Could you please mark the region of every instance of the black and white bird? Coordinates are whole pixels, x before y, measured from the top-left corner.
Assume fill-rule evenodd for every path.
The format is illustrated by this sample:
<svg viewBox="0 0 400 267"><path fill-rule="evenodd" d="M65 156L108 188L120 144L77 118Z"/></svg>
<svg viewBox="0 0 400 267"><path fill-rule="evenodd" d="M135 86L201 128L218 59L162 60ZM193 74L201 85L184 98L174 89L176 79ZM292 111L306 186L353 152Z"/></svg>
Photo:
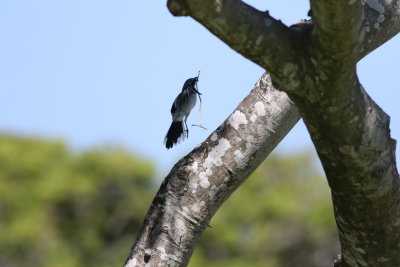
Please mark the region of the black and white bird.
<svg viewBox="0 0 400 267"><path fill-rule="evenodd" d="M172 118L172 122L170 127L166 135L164 143L165 143L167 149L172 148L175 144L188 137L188 129L186 121L191 111L194 107L197 99L197 95L201 95L197 88L198 77L194 77L186 80L183 86L182 92L178 95L173 103L171 110ZM184 129L183 123L184 121L186 129Z"/></svg>

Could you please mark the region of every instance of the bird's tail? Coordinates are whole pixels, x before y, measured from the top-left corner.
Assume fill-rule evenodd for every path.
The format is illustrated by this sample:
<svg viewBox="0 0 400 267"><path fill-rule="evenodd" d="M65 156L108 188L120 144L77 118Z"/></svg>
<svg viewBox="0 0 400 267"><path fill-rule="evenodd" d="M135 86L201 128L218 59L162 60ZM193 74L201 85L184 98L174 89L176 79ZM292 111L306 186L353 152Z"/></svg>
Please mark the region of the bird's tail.
<svg viewBox="0 0 400 267"><path fill-rule="evenodd" d="M172 148L174 144L178 143L186 137L185 133L183 129L183 121L173 121L166 135L164 143L165 143L167 149Z"/></svg>

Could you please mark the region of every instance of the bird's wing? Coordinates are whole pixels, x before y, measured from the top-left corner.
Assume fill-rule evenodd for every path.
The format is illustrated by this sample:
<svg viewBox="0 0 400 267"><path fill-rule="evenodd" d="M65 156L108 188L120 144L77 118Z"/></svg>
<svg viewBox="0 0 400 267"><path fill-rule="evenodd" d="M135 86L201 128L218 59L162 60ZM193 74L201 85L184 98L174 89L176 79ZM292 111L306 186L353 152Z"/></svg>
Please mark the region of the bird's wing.
<svg viewBox="0 0 400 267"><path fill-rule="evenodd" d="M176 110L177 109L175 104L176 100L175 100L171 108L171 114L174 114Z"/></svg>
<svg viewBox="0 0 400 267"><path fill-rule="evenodd" d="M187 95L186 91L183 91L177 96L171 108L171 112L172 114L175 113L176 110L181 108L182 104L185 103L188 97L188 93Z"/></svg>

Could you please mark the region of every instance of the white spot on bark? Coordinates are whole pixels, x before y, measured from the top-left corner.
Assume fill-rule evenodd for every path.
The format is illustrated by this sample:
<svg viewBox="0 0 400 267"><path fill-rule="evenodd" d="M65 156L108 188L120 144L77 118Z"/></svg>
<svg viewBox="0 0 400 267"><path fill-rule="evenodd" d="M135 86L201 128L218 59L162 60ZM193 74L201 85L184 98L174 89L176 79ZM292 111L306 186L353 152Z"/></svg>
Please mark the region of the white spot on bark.
<svg viewBox="0 0 400 267"><path fill-rule="evenodd" d="M275 134L276 133L275 130L267 125L266 124L266 128L271 132Z"/></svg>
<svg viewBox="0 0 400 267"><path fill-rule="evenodd" d="M291 84L289 85L293 88L295 88L299 86L301 82L296 79L296 76L298 72L298 66L295 64L290 62L288 63L284 63L283 66L283 75L289 79Z"/></svg>
<svg viewBox="0 0 400 267"><path fill-rule="evenodd" d="M197 183L193 183L192 186L195 190L197 189L198 185Z"/></svg>
<svg viewBox="0 0 400 267"><path fill-rule="evenodd" d="M336 220L343 224L347 223L345 221L341 216L337 215L336 218ZM347 236L346 234L345 236Z"/></svg>
<svg viewBox="0 0 400 267"><path fill-rule="evenodd" d="M123 267L136 267L137 265L137 260L135 258L131 258L133 259L130 259L126 265Z"/></svg>
<svg viewBox="0 0 400 267"><path fill-rule="evenodd" d="M348 122L353 123L354 123L358 121L360 119L358 118L360 117L356 116L354 117Z"/></svg>
<svg viewBox="0 0 400 267"><path fill-rule="evenodd" d="M249 134L246 138L246 141L250 143L253 143L254 141L254 136L250 135Z"/></svg>
<svg viewBox="0 0 400 267"><path fill-rule="evenodd" d="M175 230L180 234L184 233L185 231L186 226L184 222L181 219L177 218L175 220Z"/></svg>
<svg viewBox="0 0 400 267"><path fill-rule="evenodd" d="M311 57L310 59L314 66L318 66L316 65L318 64L315 58Z"/></svg>
<svg viewBox="0 0 400 267"><path fill-rule="evenodd" d="M366 2L370 7L374 9L380 13L384 13L384 6L381 4L380 4L379 0L366 0Z"/></svg>
<svg viewBox="0 0 400 267"><path fill-rule="evenodd" d="M207 177L206 172L202 172L199 174L200 180L200 186L204 188L208 188L210 185L209 181L208 180L208 175ZM209 170L208 168L207 170Z"/></svg>
<svg viewBox="0 0 400 267"><path fill-rule="evenodd" d="M190 208L195 212L200 212L201 208L202 206L203 208L206 203L203 201L199 201L201 202L195 202Z"/></svg>
<svg viewBox="0 0 400 267"><path fill-rule="evenodd" d="M193 172L197 172L198 167L198 163L196 162L194 162L192 166L192 170Z"/></svg>
<svg viewBox="0 0 400 267"><path fill-rule="evenodd" d="M257 38L255 43L257 44L255 45L260 45L260 44L263 40L264 37L261 35L260 34Z"/></svg>
<svg viewBox="0 0 400 267"><path fill-rule="evenodd" d="M387 262L391 260L388 258L383 257L379 257L377 260L379 261L377 262Z"/></svg>
<svg viewBox="0 0 400 267"><path fill-rule="evenodd" d="M328 76L322 71L319 72L319 78L320 76L321 80L326 81L328 78Z"/></svg>
<svg viewBox="0 0 400 267"><path fill-rule="evenodd" d="M268 28L269 27L272 25L272 21L270 19L266 18L265 20L265 24Z"/></svg>
<svg viewBox="0 0 400 267"><path fill-rule="evenodd" d="M210 200L213 200L217 192L218 188L217 186L213 185L210 190L209 192Z"/></svg>
<svg viewBox="0 0 400 267"><path fill-rule="evenodd" d="M370 32L370 27L368 26L366 26L365 29L366 32Z"/></svg>
<svg viewBox="0 0 400 267"><path fill-rule="evenodd" d="M218 145L217 145L212 148L204 162L205 171L204 171L199 174L200 182L200 186L204 188L208 188L210 185L208 178L212 173L211 169L210 169L213 165L217 166L221 166L223 164L222 159L226 152L231 146L229 141L225 138L221 138L218 143ZM196 188L196 187L194 185L193 183L193 187Z"/></svg>
<svg viewBox="0 0 400 267"><path fill-rule="evenodd" d="M229 181L229 177L225 177L224 180L224 182L228 182Z"/></svg>
<svg viewBox="0 0 400 267"><path fill-rule="evenodd" d="M254 113L253 116L252 114L250 118L251 122L255 123L254 122L256 121L257 117Z"/></svg>
<svg viewBox="0 0 400 267"><path fill-rule="evenodd" d="M379 24L378 22L374 24L374 28L378 30L380 29Z"/></svg>
<svg viewBox="0 0 400 267"><path fill-rule="evenodd" d="M344 146L339 146L338 149L340 152L346 155L348 155L352 158L356 158L357 156L357 154L354 146L346 145L342 145Z"/></svg>
<svg viewBox="0 0 400 267"><path fill-rule="evenodd" d="M248 122L244 113L243 113L238 110L237 109L229 118L229 123L234 127L237 131L240 125L241 124L247 124Z"/></svg>
<svg viewBox="0 0 400 267"><path fill-rule="evenodd" d="M250 135L249 134L246 138L246 150L252 149L253 146L255 141L254 136ZM255 126L254 131L257 131L257 129Z"/></svg>
<svg viewBox="0 0 400 267"><path fill-rule="evenodd" d="M198 213L200 211L200 207L197 202L195 203L190 207L193 212Z"/></svg>
<svg viewBox="0 0 400 267"><path fill-rule="evenodd" d="M255 105L255 107L256 111L259 116L264 116L266 115L265 108L264 104L261 102L257 102Z"/></svg>
<svg viewBox="0 0 400 267"><path fill-rule="evenodd" d="M355 250L362 254L366 254L365 250L361 248L355 248Z"/></svg>
<svg viewBox="0 0 400 267"><path fill-rule="evenodd" d="M166 261L164 265L162 266L166 266L173 267L178 266L178 256L177 258L174 254L170 254L166 253L164 248L162 247L157 247L157 250L160 251L160 257L161 261Z"/></svg>
<svg viewBox="0 0 400 267"><path fill-rule="evenodd" d="M231 147L230 143L227 139L223 138L222 137L219 141L218 145L212 148L207 157L204 163L205 168L209 168L214 165L217 166L221 166L223 162L222 163L222 158L225 154L226 151Z"/></svg>
<svg viewBox="0 0 400 267"><path fill-rule="evenodd" d="M385 16L382 14L377 18L379 19L377 19L379 23L381 23L385 20Z"/></svg>
<svg viewBox="0 0 400 267"><path fill-rule="evenodd" d="M280 114L282 110L278 105L275 105L270 108L271 117L276 118L274 117L279 117L279 113Z"/></svg>
<svg viewBox="0 0 400 267"><path fill-rule="evenodd" d="M211 137L211 141L216 141L218 137L217 133L213 133Z"/></svg>
<svg viewBox="0 0 400 267"><path fill-rule="evenodd" d="M222 9L222 1L220 0L215 0L215 5L217 14L218 13L220 13Z"/></svg>
<svg viewBox="0 0 400 267"><path fill-rule="evenodd" d="M240 165L241 164L244 157L244 156L241 152L240 150L236 150L234 153L236 163Z"/></svg>

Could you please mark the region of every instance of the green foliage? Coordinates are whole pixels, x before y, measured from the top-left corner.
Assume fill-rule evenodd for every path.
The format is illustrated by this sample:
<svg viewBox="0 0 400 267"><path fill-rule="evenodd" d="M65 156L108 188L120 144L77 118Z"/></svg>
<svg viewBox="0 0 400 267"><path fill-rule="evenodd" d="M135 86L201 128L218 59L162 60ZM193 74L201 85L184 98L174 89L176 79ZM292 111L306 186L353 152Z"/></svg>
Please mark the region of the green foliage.
<svg viewBox="0 0 400 267"><path fill-rule="evenodd" d="M121 149L110 147L88 151L81 154L73 153L61 142L6 136L0 136L0 266L53 267L108 266L122 266L157 188L153 183L153 166L149 163L139 159ZM190 263L190 267L208 266L213 267L228 266L232 267L247 266L330 266L328 261L338 253L336 232L329 192L326 182L312 167L311 158L303 154L296 157L272 157L257 170L218 211L201 239Z"/></svg>
<svg viewBox="0 0 400 267"><path fill-rule="evenodd" d="M91 151L81 154L73 154L60 142L48 142L35 139L25 139L6 136L1 136L0 144L0 266L50 266L54 267L105 266L122 265L134 240L134 235L139 229L154 192L152 186L153 168L151 164L137 159L119 148L107 148Z"/></svg>

